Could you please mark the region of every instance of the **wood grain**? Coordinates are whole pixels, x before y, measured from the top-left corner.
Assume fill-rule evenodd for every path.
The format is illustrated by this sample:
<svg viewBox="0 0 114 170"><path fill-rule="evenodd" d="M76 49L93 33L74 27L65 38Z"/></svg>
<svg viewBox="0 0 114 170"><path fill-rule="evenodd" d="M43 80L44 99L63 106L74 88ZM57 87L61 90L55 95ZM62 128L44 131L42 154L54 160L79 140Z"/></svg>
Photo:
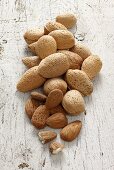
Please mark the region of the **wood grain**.
<svg viewBox="0 0 114 170"><path fill-rule="evenodd" d="M45 170L49 169L54 170L114 170L114 84L114 9L114 1L112 0L69 0L23 0L0 0L0 170L17 170L22 168L26 170ZM26 30L28 28L32 26L43 26L49 19L54 20L56 15L64 12L72 12L78 16L78 20L77 33L75 28L73 31L78 40L83 40L82 43L87 44L94 53L100 55L103 61L103 68L101 72L94 81L94 91L91 97L85 97L86 105L86 115L83 114L77 117L69 117L70 121L78 119L82 120L83 124L83 128L79 137L71 143L63 142L65 145L64 153L56 156L51 156L48 151L48 144L43 146L39 141L37 135L38 131L31 124L24 112L24 104L30 93L26 94L20 93L16 90L16 84L19 78L26 69L21 60L23 56L30 56L31 54L28 50L23 38L23 34ZM58 136L58 141L60 141L59 134Z"/></svg>

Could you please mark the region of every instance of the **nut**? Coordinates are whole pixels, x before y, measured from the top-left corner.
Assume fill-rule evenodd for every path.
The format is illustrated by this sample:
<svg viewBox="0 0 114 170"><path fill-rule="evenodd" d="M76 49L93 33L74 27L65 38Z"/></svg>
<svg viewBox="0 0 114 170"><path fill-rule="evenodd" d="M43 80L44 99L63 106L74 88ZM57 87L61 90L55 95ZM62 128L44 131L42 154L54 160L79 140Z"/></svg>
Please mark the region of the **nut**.
<svg viewBox="0 0 114 170"><path fill-rule="evenodd" d="M29 56L31 57L26 57L22 58L22 62L25 63L23 64L29 68L39 65L40 61L41 61L39 57L37 56Z"/></svg>
<svg viewBox="0 0 114 170"><path fill-rule="evenodd" d="M26 101L25 106L25 111L29 118L31 119L33 114L37 108L40 104L41 103L37 103L39 102L33 99L30 98Z"/></svg>
<svg viewBox="0 0 114 170"><path fill-rule="evenodd" d="M81 58L82 56L83 61L84 60L92 54L88 47L87 47L80 43L75 43L77 44L73 46L75 47L73 47L69 50L71 51L78 54Z"/></svg>
<svg viewBox="0 0 114 170"><path fill-rule="evenodd" d="M62 104L64 108L67 112L68 113L72 115L76 115L80 114L80 113L85 111L85 105L84 100L82 96L79 91L75 90L71 90L69 91L64 95L63 99Z"/></svg>
<svg viewBox="0 0 114 170"><path fill-rule="evenodd" d="M54 78L47 80L44 85L44 91L47 96L52 90L56 89L60 89L63 93L64 95L66 92L67 88L67 84L63 79L59 78Z"/></svg>
<svg viewBox="0 0 114 170"><path fill-rule="evenodd" d="M43 77L39 75L38 70L38 66L34 66L36 67L33 67L26 71L22 76L17 85L17 89L22 92L26 92L33 89L40 87L45 81L45 77L44 79Z"/></svg>
<svg viewBox="0 0 114 170"><path fill-rule="evenodd" d="M28 45L29 44L36 42L40 37L44 35L44 30L42 29L36 28L32 28L28 30L27 30L24 35L24 38Z"/></svg>
<svg viewBox="0 0 114 170"><path fill-rule="evenodd" d="M54 108L54 107L58 106L61 102L63 98L63 94L61 90L57 89L55 89L51 91L48 96L46 100L46 103L45 104L48 109Z"/></svg>
<svg viewBox="0 0 114 170"><path fill-rule="evenodd" d="M45 102L47 98L48 97L43 94L36 91L32 91L34 92L31 92L31 97L34 99L38 100L42 102Z"/></svg>
<svg viewBox="0 0 114 170"><path fill-rule="evenodd" d="M40 73L43 77L48 78L52 78L60 76L65 73L68 69L69 67L69 63L66 55L61 53L54 53L56 54L52 54L47 57L41 61L38 67L39 75Z"/></svg>
<svg viewBox="0 0 114 170"><path fill-rule="evenodd" d="M59 53L63 53L64 54L68 57L70 67L69 65L70 70L71 69L80 69L83 61L81 57L77 54L73 52L66 50L58 50Z"/></svg>
<svg viewBox="0 0 114 170"><path fill-rule="evenodd" d="M41 37L37 42L35 46L35 51L38 56L42 59L43 59L51 54L56 53L57 49L57 45L55 39L52 37L48 35L45 35Z"/></svg>
<svg viewBox="0 0 114 170"><path fill-rule="evenodd" d="M49 111L46 107L45 105L40 105L35 111L32 117L31 121L32 123L35 127L40 129L45 127L47 118L49 117Z"/></svg>
<svg viewBox="0 0 114 170"><path fill-rule="evenodd" d="M77 20L76 18L73 14L69 13L65 13L67 14L59 15L56 17L56 21L62 24L68 28L71 28L76 24Z"/></svg>
<svg viewBox="0 0 114 170"><path fill-rule="evenodd" d="M65 141L68 141L69 142L74 140L79 134L82 127L82 125L81 121L77 120L78 121L75 121L69 124L62 129L60 133L60 137Z"/></svg>
<svg viewBox="0 0 114 170"><path fill-rule="evenodd" d="M64 146L64 145L57 142L52 142L49 147L50 152L53 154L57 154L63 150Z"/></svg>
<svg viewBox="0 0 114 170"><path fill-rule="evenodd" d="M75 89L82 93L82 94L86 96L91 94L93 91L93 84L90 80L86 73L84 71L80 70L73 70L69 69L66 74L66 80L71 89Z"/></svg>
<svg viewBox="0 0 114 170"><path fill-rule="evenodd" d="M33 53L36 54L35 49L35 47L37 43L37 41L28 45L29 50Z"/></svg>
<svg viewBox="0 0 114 170"><path fill-rule="evenodd" d="M53 31L56 30L67 30L67 28L63 25L61 23L55 22L49 22L45 25L44 30L44 34L48 34Z"/></svg>
<svg viewBox="0 0 114 170"><path fill-rule="evenodd" d="M57 44L57 49L68 49L73 47L75 43L75 40L73 34L67 30L56 30L49 33L49 35L53 37L55 40Z"/></svg>
<svg viewBox="0 0 114 170"><path fill-rule="evenodd" d="M66 112L61 105L59 105L55 107L51 109L50 108L50 113L51 115L57 113L62 113L66 114Z"/></svg>
<svg viewBox="0 0 114 170"><path fill-rule="evenodd" d="M90 79L93 79L100 71L102 67L102 62L100 58L98 58L100 57L96 55L92 55L90 56L86 59L84 61L82 65L82 68L81 69L87 74Z"/></svg>
<svg viewBox="0 0 114 170"><path fill-rule="evenodd" d="M38 134L39 139L42 143L43 144L47 143L51 141L57 137L57 134L55 132L51 131L40 131Z"/></svg>
<svg viewBox="0 0 114 170"><path fill-rule="evenodd" d="M67 116L66 118L65 114L61 113L56 113L52 115L46 120L46 124L52 128L58 129L61 128L65 127L68 123Z"/></svg>

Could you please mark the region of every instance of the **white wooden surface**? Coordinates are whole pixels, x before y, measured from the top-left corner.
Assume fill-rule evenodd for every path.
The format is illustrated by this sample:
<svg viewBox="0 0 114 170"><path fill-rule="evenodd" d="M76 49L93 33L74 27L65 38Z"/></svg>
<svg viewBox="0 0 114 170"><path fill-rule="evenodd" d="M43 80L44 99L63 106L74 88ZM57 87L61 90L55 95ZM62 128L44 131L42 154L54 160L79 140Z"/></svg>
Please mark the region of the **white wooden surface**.
<svg viewBox="0 0 114 170"><path fill-rule="evenodd" d="M47 169L56 170L114 170L114 0L0 0L0 170L17 170L22 168L21 164L26 163L27 167L23 168L26 170L49 170ZM23 39L23 34L28 27L33 26L42 26L50 19L54 20L55 16L62 12L66 12L68 11L78 15L78 21L77 34L84 34L85 36L83 43L88 45L93 52L94 53L100 55L103 61L103 68L100 75L94 80L94 91L92 96L85 98L87 115L82 114L77 117L70 117L69 120L81 119L83 123L83 128L79 137L71 143L63 142L65 146L64 152L56 156L51 156L48 151L48 145L43 146L39 141L37 135L38 130L33 127L24 112L24 104L29 94L24 94L17 92L15 86L19 78L26 69L21 60L22 57L32 55L27 50L26 44ZM59 134L58 136L58 141L60 141Z"/></svg>

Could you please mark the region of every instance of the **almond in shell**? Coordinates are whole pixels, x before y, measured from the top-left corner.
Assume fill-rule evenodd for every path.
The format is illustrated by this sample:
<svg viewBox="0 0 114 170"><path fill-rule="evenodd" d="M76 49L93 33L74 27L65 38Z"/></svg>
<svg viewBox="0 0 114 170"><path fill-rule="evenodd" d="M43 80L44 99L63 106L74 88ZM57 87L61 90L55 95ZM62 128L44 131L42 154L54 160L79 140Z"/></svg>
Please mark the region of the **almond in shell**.
<svg viewBox="0 0 114 170"><path fill-rule="evenodd" d="M34 92L31 92L31 97L34 99L38 100L42 102L45 102L47 98L48 97L43 94L36 91L32 91Z"/></svg>
<svg viewBox="0 0 114 170"><path fill-rule="evenodd" d="M29 56L31 57L26 57L22 58L22 62L25 63L23 64L29 68L39 65L39 64L41 60L38 56Z"/></svg>

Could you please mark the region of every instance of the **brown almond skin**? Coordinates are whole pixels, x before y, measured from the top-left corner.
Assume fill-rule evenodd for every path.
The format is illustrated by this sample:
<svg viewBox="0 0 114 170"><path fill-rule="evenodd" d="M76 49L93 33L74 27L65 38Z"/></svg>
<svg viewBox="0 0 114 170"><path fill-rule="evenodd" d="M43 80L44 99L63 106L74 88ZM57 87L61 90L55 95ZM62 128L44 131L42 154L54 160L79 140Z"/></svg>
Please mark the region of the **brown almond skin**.
<svg viewBox="0 0 114 170"><path fill-rule="evenodd" d="M26 113L31 120L33 114L38 107L39 105L40 107L40 103L37 103L39 102L33 99L29 98L26 102L25 105L25 109Z"/></svg>
<svg viewBox="0 0 114 170"><path fill-rule="evenodd" d="M52 36L46 35L45 35L41 37L37 42L35 46L35 51L38 56L42 59L43 59L48 56L54 53L56 53L57 49L57 44L55 40Z"/></svg>
<svg viewBox="0 0 114 170"><path fill-rule="evenodd" d="M48 109L54 108L54 107L58 106L61 102L63 98L63 94L61 90L57 89L55 89L51 91L48 96L46 100L46 103L45 104Z"/></svg>
<svg viewBox="0 0 114 170"><path fill-rule="evenodd" d="M52 128L58 129L61 128L65 127L68 123L68 120L66 116L64 115L66 114L60 113L56 113L51 116L46 120L46 124Z"/></svg>
<svg viewBox="0 0 114 170"><path fill-rule="evenodd" d="M26 57L22 58L22 62L25 63L23 64L29 68L39 65L39 64L41 60L38 56L29 56L31 57Z"/></svg>
<svg viewBox="0 0 114 170"><path fill-rule="evenodd" d="M57 113L62 113L66 114L66 112L62 106L60 105L59 105L55 107L50 109L50 115Z"/></svg>
<svg viewBox="0 0 114 170"><path fill-rule="evenodd" d="M47 118L49 117L49 111L46 107L45 105L40 105L35 111L32 117L31 121L33 125L37 128L41 129L45 127Z"/></svg>
<svg viewBox="0 0 114 170"><path fill-rule="evenodd" d="M34 66L36 67L33 67L28 70L23 74L21 78L17 84L17 89L22 92L26 92L34 89L40 87L44 83L46 79L44 78L40 75L39 76L38 70L38 66Z"/></svg>
<svg viewBox="0 0 114 170"><path fill-rule="evenodd" d="M69 69L80 69L83 61L81 57L77 54L73 52L66 50L58 50L59 53L63 53L64 54L68 57L70 67L69 65Z"/></svg>
<svg viewBox="0 0 114 170"><path fill-rule="evenodd" d="M86 96L90 95L93 91L93 84L90 80L86 73L85 72L81 70L77 70L77 69L75 70L69 69L66 74L66 80L70 88L73 89L77 90L83 94L85 96Z"/></svg>
<svg viewBox="0 0 114 170"><path fill-rule="evenodd" d="M75 40L73 34L67 30L56 30L49 33L49 35L53 37L55 40L57 44L57 49L68 49L73 47L75 43Z"/></svg>
<svg viewBox="0 0 114 170"><path fill-rule="evenodd" d="M48 97L43 94L36 91L32 91L34 92L31 92L31 96L32 98L40 101L45 102L47 98Z"/></svg>
<svg viewBox="0 0 114 170"><path fill-rule="evenodd" d="M51 154L55 154L53 155L57 154L63 150L64 146L64 145L55 141L51 143L49 147L49 152L50 150Z"/></svg>
<svg viewBox="0 0 114 170"><path fill-rule="evenodd" d="M69 142L74 140L79 134L82 127L82 125L81 121L77 120L78 121L75 121L71 123L66 126L61 130L60 135L61 139L65 140L63 141L68 141Z"/></svg>
<svg viewBox="0 0 114 170"><path fill-rule="evenodd" d="M25 32L24 37L24 38L28 45L29 44L33 43L37 41L38 41L39 38L44 35L44 30L42 29L36 28L32 28L30 29L29 29Z"/></svg>
<svg viewBox="0 0 114 170"><path fill-rule="evenodd" d="M68 114L72 115L76 115L80 114L80 113L85 111L85 103L83 98L80 92L76 90L71 90L69 91L64 95L62 103L63 108L65 109Z"/></svg>
<svg viewBox="0 0 114 170"><path fill-rule="evenodd" d="M45 82L44 87L44 92L47 96L52 90L57 89L61 90L63 93L64 95L66 93L67 89L67 84L63 79L59 78L51 78L53 79L49 79Z"/></svg>
<svg viewBox="0 0 114 170"><path fill-rule="evenodd" d="M33 53L36 54L35 47L37 43L37 41L28 45L29 50Z"/></svg>
<svg viewBox="0 0 114 170"><path fill-rule="evenodd" d="M77 20L75 16L76 15L74 15L70 13L65 13L67 14L59 15L56 17L56 21L62 24L67 28L71 28L76 24Z"/></svg>
<svg viewBox="0 0 114 170"><path fill-rule="evenodd" d="M86 59L84 61L82 65L81 71L82 70L87 74L90 79L93 79L100 71L102 67L102 62L99 56L95 55L92 55L90 56Z"/></svg>
<svg viewBox="0 0 114 170"><path fill-rule="evenodd" d="M54 78L62 75L68 70L69 66L69 64L68 59L66 55L61 53L54 53L56 54L52 54L47 57L41 61L38 67L38 70L39 74L46 78Z"/></svg>
<svg viewBox="0 0 114 170"><path fill-rule="evenodd" d="M51 21L47 23L44 28L44 34L48 34L53 31L56 30L67 30L67 28L63 25L61 23L55 22L51 22Z"/></svg>
<svg viewBox="0 0 114 170"><path fill-rule="evenodd" d="M84 45L80 43L77 43L69 50L77 54L84 60L92 54L89 48Z"/></svg>
<svg viewBox="0 0 114 170"><path fill-rule="evenodd" d="M43 144L47 143L51 141L57 137L57 134L55 132L51 131L40 131L38 134L39 138Z"/></svg>

